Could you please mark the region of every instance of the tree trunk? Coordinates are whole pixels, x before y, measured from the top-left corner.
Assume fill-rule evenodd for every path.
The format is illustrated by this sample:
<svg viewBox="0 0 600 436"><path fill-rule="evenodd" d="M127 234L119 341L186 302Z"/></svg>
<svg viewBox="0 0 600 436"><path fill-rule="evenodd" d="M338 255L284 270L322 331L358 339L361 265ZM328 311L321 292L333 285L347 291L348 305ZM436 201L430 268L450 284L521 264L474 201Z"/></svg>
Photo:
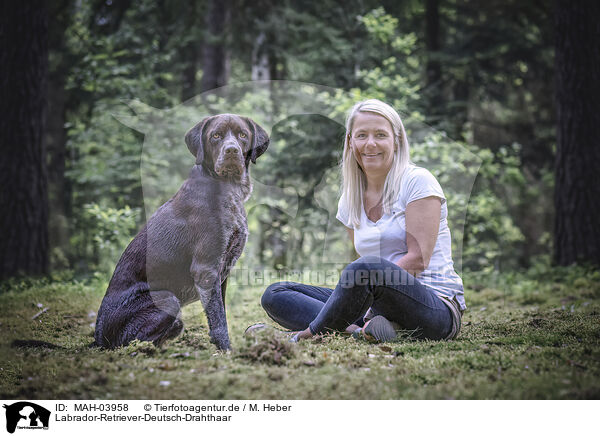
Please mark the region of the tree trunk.
<svg viewBox="0 0 600 436"><path fill-rule="evenodd" d="M253 81L264 80L270 80L270 67L269 58L266 45L266 36L264 31L261 31L255 39L254 42L252 54L252 66L251 77Z"/></svg>
<svg viewBox="0 0 600 436"><path fill-rule="evenodd" d="M203 48L203 74L201 84L202 92L203 92L226 85L228 81L230 72L230 66L229 51L227 47L227 42L225 38L229 26L230 18L230 0L211 0L208 13L205 16L205 27L208 33Z"/></svg>
<svg viewBox="0 0 600 436"><path fill-rule="evenodd" d="M57 263L52 262L51 267L62 268L69 266L65 263L69 247L69 238L67 214L67 208L69 203L70 191L68 182L65 176L65 168L67 153L66 143L67 139L65 126L66 116L66 102L67 98L65 87L66 70L60 68L48 77L48 110L45 137L47 154L48 176L49 229L49 250L59 249L62 255L55 259Z"/></svg>
<svg viewBox="0 0 600 436"><path fill-rule="evenodd" d="M430 114L437 118L442 113L442 100L441 65L439 60L440 42L439 5L439 0L426 0L425 11L425 40L427 53L426 70L426 82L427 92L429 96Z"/></svg>
<svg viewBox="0 0 600 436"><path fill-rule="evenodd" d="M45 1L32 2L2 2L0 9L0 95L0 143L2 147L2 158L0 162L0 228L2 232L0 239L0 279L22 273L29 274L47 273L48 264L48 212L46 158L43 136L47 86L48 53L47 48L48 25Z"/></svg>
<svg viewBox="0 0 600 436"><path fill-rule="evenodd" d="M183 65L182 78L182 101L186 101L196 96L196 76L198 68L199 46L199 41L194 37L196 34L195 30L198 25L196 2L190 2L185 6L186 16L184 20L186 27L191 34L190 39L183 47L181 51L181 57Z"/></svg>
<svg viewBox="0 0 600 436"><path fill-rule="evenodd" d="M50 64L48 74L48 83L46 129L44 139L46 144L48 181L50 270L69 267L67 259L70 251L68 217L71 213L70 208L71 186L69 180L65 176L67 156L67 132L65 126L69 96L65 86L72 62L65 44L65 31L71 25L74 14L73 0L63 0L52 3L48 10L48 15L54 19L49 23L48 50L50 59L55 59Z"/></svg>
<svg viewBox="0 0 600 436"><path fill-rule="evenodd" d="M598 100L600 93L600 21L600 2L557 0L555 4L555 51L557 130L557 147L555 169L555 211L554 258L559 265L568 265L576 262L600 264L600 229L598 215L600 208L600 184L597 179L600 166L600 111Z"/></svg>

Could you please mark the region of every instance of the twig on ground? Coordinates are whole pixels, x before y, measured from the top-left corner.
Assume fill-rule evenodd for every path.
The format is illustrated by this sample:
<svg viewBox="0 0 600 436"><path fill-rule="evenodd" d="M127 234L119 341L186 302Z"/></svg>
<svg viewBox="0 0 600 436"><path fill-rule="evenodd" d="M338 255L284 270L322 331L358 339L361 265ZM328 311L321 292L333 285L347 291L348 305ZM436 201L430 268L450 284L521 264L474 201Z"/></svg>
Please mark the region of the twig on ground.
<svg viewBox="0 0 600 436"><path fill-rule="evenodd" d="M40 316L44 313L48 311L48 307L46 307L44 308L33 316L31 319L34 320Z"/></svg>

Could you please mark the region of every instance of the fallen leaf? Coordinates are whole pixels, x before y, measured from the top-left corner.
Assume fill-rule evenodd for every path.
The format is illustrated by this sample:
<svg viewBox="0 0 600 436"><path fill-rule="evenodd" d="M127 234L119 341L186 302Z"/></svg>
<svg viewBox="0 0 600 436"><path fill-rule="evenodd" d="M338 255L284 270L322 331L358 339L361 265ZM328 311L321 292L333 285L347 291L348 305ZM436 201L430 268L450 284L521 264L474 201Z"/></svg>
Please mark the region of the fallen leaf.
<svg viewBox="0 0 600 436"><path fill-rule="evenodd" d="M159 365L158 368L164 371L172 371L176 369L176 367L167 362L166 362Z"/></svg>
<svg viewBox="0 0 600 436"><path fill-rule="evenodd" d="M190 356L190 353L188 352L184 352L186 353L174 353L170 355L169 354L169 358L185 358Z"/></svg>

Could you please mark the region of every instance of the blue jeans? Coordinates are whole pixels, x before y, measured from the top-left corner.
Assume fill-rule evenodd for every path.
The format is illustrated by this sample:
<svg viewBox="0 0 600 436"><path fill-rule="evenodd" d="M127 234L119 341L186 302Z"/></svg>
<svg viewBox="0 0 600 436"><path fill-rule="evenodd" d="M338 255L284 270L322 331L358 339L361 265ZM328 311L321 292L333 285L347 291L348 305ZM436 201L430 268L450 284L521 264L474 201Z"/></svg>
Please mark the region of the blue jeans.
<svg viewBox="0 0 600 436"><path fill-rule="evenodd" d="M362 325L362 318L370 307L373 315L381 315L399 325L401 329L414 331L413 337L436 340L445 338L451 332L453 320L450 310L433 291L426 287L410 274L392 262L373 256L367 256L359 259L346 266L335 289L313 286L291 282L280 282L270 285L265 291L261 300L262 306L270 317L285 328L292 330L305 330L308 326L313 334L324 333L328 331L343 331L351 324Z"/></svg>

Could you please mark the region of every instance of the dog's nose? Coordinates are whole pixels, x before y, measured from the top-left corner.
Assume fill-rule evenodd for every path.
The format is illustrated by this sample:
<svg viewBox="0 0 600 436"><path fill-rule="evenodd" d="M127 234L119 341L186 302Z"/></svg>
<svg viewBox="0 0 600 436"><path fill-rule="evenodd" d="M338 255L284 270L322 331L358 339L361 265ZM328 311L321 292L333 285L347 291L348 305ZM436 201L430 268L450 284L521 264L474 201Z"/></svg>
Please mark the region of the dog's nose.
<svg viewBox="0 0 600 436"><path fill-rule="evenodd" d="M235 154L239 153L238 147L234 145L227 145L224 150L226 154Z"/></svg>

